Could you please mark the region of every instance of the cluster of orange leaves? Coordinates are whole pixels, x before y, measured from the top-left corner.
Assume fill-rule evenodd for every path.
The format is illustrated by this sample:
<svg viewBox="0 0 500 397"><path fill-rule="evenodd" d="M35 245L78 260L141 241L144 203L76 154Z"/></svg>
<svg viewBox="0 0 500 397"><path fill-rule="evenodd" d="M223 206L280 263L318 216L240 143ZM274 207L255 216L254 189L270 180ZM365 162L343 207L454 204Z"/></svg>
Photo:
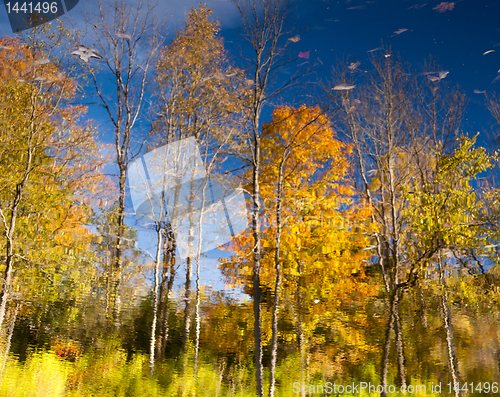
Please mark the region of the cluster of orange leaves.
<svg viewBox="0 0 500 397"><path fill-rule="evenodd" d="M82 351L81 347L75 342L70 340L66 341L59 339L55 339L51 345L51 349L56 355L60 359L69 361L73 362L81 355Z"/></svg>
<svg viewBox="0 0 500 397"><path fill-rule="evenodd" d="M361 299L378 293L378 288L369 283L365 274L363 261L368 259L369 253L361 249L369 245L366 232L372 227L370 223L370 208L355 202L353 190L349 182L351 148L339 141L328 119L319 108L302 107L298 109L285 106L274 109L272 121L263 127L260 187L262 198L262 244L263 258L261 262L260 280L264 289L273 289L275 277L276 198L281 165L283 178L283 207L282 211L283 227L281 236L280 255L283 277L282 287L284 291L296 291L298 285L306 286L306 303L310 308L311 314L327 313L348 299ZM243 285L247 293L251 293L251 280L253 272L253 235L249 230L246 234L236 237L228 248L236 254L223 263L222 270L230 286ZM247 189L251 190L251 185L248 181Z"/></svg>

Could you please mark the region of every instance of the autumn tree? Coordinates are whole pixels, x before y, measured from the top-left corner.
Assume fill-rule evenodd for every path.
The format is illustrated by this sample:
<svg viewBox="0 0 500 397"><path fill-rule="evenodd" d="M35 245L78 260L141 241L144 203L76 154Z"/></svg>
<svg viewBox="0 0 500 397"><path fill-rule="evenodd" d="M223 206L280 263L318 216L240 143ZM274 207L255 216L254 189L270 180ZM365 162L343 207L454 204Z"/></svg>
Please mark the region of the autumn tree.
<svg viewBox="0 0 500 397"><path fill-rule="evenodd" d="M0 60L2 69L8 71L2 78L0 119L3 125L0 164L3 179L1 193L0 224L5 264L0 306L0 327L3 323L8 300L13 297L13 281L18 282L15 290L27 292L33 289L33 285L22 287L21 279L30 280L30 275L35 280L54 281L51 276L57 267L68 269L87 249L91 236L90 230L84 226L89 216L86 208L80 204L84 194L91 194L100 182L106 190L105 179L97 172L100 162L97 153L94 130L79 124L85 108L69 104L75 94L76 84L50 61L38 62L48 54L33 49L15 39L2 39L3 49Z"/></svg>
<svg viewBox="0 0 500 397"><path fill-rule="evenodd" d="M489 256L486 248L495 236L485 230L486 219L480 215L484 213L483 202L479 198L481 193L474 190L471 183L478 175L494 166L496 158L487 154L485 148L474 148L476 137L472 139L462 137L456 150L449 155L435 151L436 159L436 172L432 184L421 185L416 183L411 186L411 193L407 192L407 205L403 212L409 228L405 237L408 257L412 264L407 277L411 279L437 264L439 271L439 281L442 287L440 292L443 322L445 327L450 371L454 383L461 382L458 365L448 294L446 286L445 272L456 264L465 271L475 273L476 269L484 273L485 254ZM460 390L455 390L455 396L461 395Z"/></svg>
<svg viewBox="0 0 500 397"><path fill-rule="evenodd" d="M304 187L309 185L309 189L319 189L325 192L336 192L338 200L335 206L337 208L344 199L352 191L346 186L342 186L349 166L346 157L350 150L337 140L328 120L317 107L313 109L304 106L298 109L283 107L274 109L272 122L264 125L262 144L262 196L269 200L276 198L273 223L275 227L274 256L274 263L276 278L274 290L273 313L273 332L271 350L270 383L269 396L274 395L274 381L278 342L278 313L281 279L281 243L283 228L283 217L290 223L291 218L283 216L291 209L289 204L300 200L309 201L310 197ZM290 229L292 245L294 233L297 239L294 243L301 249L302 245L306 246L307 232L299 229ZM343 239L332 239L330 234L326 239L318 244L327 250L334 247L335 243ZM305 261L296 261L299 265L298 274L303 275L307 266ZM328 234L333 232L327 225L323 225L318 229L325 228L324 232ZM288 246L286 250L289 260L292 247ZM304 298L298 289L300 295L297 299L302 302ZM283 206L284 202L288 201L285 212ZM302 350L304 344L302 340L300 350ZM298 308L299 313L305 305ZM318 263L310 266L319 267ZM303 327L299 321L299 328Z"/></svg>
<svg viewBox="0 0 500 397"><path fill-rule="evenodd" d="M391 336L394 330L397 351L399 380L403 386L406 381L405 361L401 321L398 310L405 290L418 284L418 280L436 257L447 246L439 236L439 228L435 225L431 226L432 232L425 241L418 237L405 211L418 189L423 189L430 195L442 192L444 184L438 181L442 166L457 145L465 101L464 95L459 90L444 90L446 84L441 81L430 81L426 76L440 67L434 64L425 65L425 70L420 79L407 71L406 67L390 53L383 58L373 60L373 71L365 87L353 87L339 91L340 84L353 86L357 75L351 72L339 73L332 88L342 108L342 127L348 142L353 144L356 161L355 183L364 200L373 208L372 218L378 229L372 236L374 244L370 247L377 259L375 263L379 266L389 301L389 317L382 361L382 383L386 384ZM461 202L461 211L469 211L466 202Z"/></svg>
<svg viewBox="0 0 500 397"><path fill-rule="evenodd" d="M157 100L158 106L155 118L151 147L170 144L182 139L193 137L201 152L203 164L196 165L208 175L216 168L220 168L225 160L223 154L236 138L238 134L236 127L240 126L242 106L248 95L248 85L240 71L232 66L227 56L219 31L219 23L208 20L212 12L205 6L201 5L197 8L192 8L185 22L185 26L168 46L161 50L159 60L156 66ZM174 210L168 216L166 226L166 249L163 254L164 260L159 294L160 302L159 318L161 323L158 346L159 357L162 357L168 337L168 312L175 267L175 251L178 243L173 232L178 226L178 208L185 204L180 202L180 185L175 186ZM185 306L184 310L183 351L187 352L191 322L192 300L191 286L193 275L193 260L196 261L196 283L197 287L195 308L196 326L195 351L195 369L197 359L200 329L199 296L200 278L199 247L194 247L191 240L186 259L186 273L184 293ZM195 196L190 195L187 199L186 207L188 215L193 213ZM201 190L203 204L208 201L207 179ZM193 234L197 226L201 234L201 225L195 226L192 222L189 227L189 235ZM190 192L195 192L195 181L191 180Z"/></svg>
<svg viewBox="0 0 500 397"><path fill-rule="evenodd" d="M402 298L403 288L415 280L402 281L407 263L402 242L405 224L401 211L405 204L400 186L409 182L414 175L408 165L413 163L422 168L426 163L425 158L426 126L430 126L432 133L428 135L438 141L445 131L441 127L436 106L435 94L436 90L431 90L433 95L429 103L420 107L419 97L420 87L402 62L398 60L389 52L384 58L373 58L372 63L373 68L365 88L355 87L356 74L347 67L340 67L329 90L342 110L339 114L340 127L348 143L352 144L355 161L354 184L365 203L372 208L372 223L378 227L372 235L373 240L372 251L376 257L376 262L379 267L390 304L390 311L382 364L382 384L386 384L391 332L395 330L399 377L402 385L406 383L402 334L398 306ZM459 113L449 113L447 119L459 118Z"/></svg>
<svg viewBox="0 0 500 397"><path fill-rule="evenodd" d="M362 260L368 257L367 252L361 250L369 241L360 234L370 229L368 209L354 206L353 191L348 185L349 160L350 148L336 139L334 131L329 121L320 109L303 106L299 109L283 106L274 109L272 121L263 125L261 176L262 220L265 227L262 233L263 254L260 280L268 307L272 305L272 335L270 343L271 358L270 371L270 395L274 395L274 382L278 343L278 317L281 295L286 305L293 308L297 343L302 365L302 372L306 370L306 359L308 342L321 316L332 315L343 299L351 299L353 294L360 300L377 292L377 288L368 285ZM224 271L230 284L243 284L248 292L250 265L248 256L252 248L252 240L248 234L238 238L233 247L238 255L224 262ZM314 315L307 316L303 313L314 311Z"/></svg>

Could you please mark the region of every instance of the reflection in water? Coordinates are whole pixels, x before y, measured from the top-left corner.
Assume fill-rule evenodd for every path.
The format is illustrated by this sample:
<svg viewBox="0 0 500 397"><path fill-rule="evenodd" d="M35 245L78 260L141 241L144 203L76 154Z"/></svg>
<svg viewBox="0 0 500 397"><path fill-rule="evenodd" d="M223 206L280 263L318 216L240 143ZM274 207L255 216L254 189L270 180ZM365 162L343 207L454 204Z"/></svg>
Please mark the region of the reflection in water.
<svg viewBox="0 0 500 397"><path fill-rule="evenodd" d="M187 388L203 395L252 395L255 385L253 374L253 303L237 290L217 291L199 283L199 324L192 323L193 331L184 354L183 349L186 302L182 280L174 282L176 268L168 261L163 293L169 300L158 320L158 340L155 373L150 379L148 362L150 336L143 331L151 328L153 296L147 293L136 305L128 306L123 315L123 332L114 335L105 329L98 312L93 308L99 302L97 294L84 295L69 308L60 306L40 307L19 304L11 307L6 320L9 325L10 353L6 360L1 390L15 386L19 391L38 381L38 390L44 390L47 374L51 374L50 382L56 389L86 393L99 389L111 395L121 388L132 393L140 387L147 391L157 387L161 395L169 396ZM334 310L328 310L328 300L336 300L336 295L324 295L305 305L305 283L292 294L283 294L280 307L278 350L276 372L276 395L292 396L299 386L325 385L329 382L336 385L361 384L382 385L381 363L386 361L387 386L403 387L399 357L403 353L406 374L410 374L406 386L421 384L427 387L426 395L439 395L429 391L441 382L442 394L448 393L448 384L458 380L493 390L494 382L498 382L499 340L498 316L487 297L492 290L485 290L480 301L471 302L471 295L461 288L461 278L452 276L446 280L447 295L443 295L442 280L436 279L423 288L403 291L397 301L402 350L397 347L396 315L382 294L366 300L340 301ZM264 366L269 365L271 357L272 290L263 285L263 315ZM38 312L39 323L33 323L26 314ZM199 347L196 373L194 365L196 339ZM27 346L38 346L39 350L26 354ZM55 326L61 337L54 339ZM388 326L393 329L387 340ZM19 377L20 372L33 377ZM168 243L161 249L169 251ZM481 395L475 391L466 395Z"/></svg>

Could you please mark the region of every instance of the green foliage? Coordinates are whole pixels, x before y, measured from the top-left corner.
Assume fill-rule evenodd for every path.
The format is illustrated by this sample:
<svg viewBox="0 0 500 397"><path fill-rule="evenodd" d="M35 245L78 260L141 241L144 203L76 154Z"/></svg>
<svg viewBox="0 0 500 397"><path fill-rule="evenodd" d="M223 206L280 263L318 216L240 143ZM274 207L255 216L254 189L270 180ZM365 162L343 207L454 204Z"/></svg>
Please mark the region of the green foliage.
<svg viewBox="0 0 500 397"><path fill-rule="evenodd" d="M403 187L405 198L408 202L402 212L405 218L407 233L405 243L409 260L420 265L426 265L438 252L447 249L452 251L463 257L466 250L474 249L481 253L488 240L488 235L481 232L481 224L480 219L483 207L477 191L473 187L471 182L477 178L479 174L493 167L497 156L488 155L484 148L474 148L477 136L472 138L462 137L458 148L451 154L434 153L438 161L433 179L426 183L414 183Z"/></svg>

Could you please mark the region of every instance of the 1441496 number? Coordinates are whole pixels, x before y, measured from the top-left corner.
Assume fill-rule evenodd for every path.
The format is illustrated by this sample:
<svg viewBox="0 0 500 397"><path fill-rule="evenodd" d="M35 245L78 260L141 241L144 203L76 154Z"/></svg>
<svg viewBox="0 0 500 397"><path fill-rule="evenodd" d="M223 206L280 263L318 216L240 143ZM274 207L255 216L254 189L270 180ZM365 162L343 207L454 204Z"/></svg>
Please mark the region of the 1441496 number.
<svg viewBox="0 0 500 397"><path fill-rule="evenodd" d="M448 385L450 394L452 390L457 391L463 391L467 393L477 392L482 393L498 393L498 382L489 383L491 382L480 382L476 383L472 382L460 384L458 383L453 384L451 381Z"/></svg>
<svg viewBox="0 0 500 397"><path fill-rule="evenodd" d="M56 2L49 3L49 2L26 3L26 2L19 6L22 3L14 2L11 8L11 2L7 2L9 3L5 3L8 13L14 12L17 13L21 12L22 13L42 13L47 14L49 13L56 14L58 10Z"/></svg>

